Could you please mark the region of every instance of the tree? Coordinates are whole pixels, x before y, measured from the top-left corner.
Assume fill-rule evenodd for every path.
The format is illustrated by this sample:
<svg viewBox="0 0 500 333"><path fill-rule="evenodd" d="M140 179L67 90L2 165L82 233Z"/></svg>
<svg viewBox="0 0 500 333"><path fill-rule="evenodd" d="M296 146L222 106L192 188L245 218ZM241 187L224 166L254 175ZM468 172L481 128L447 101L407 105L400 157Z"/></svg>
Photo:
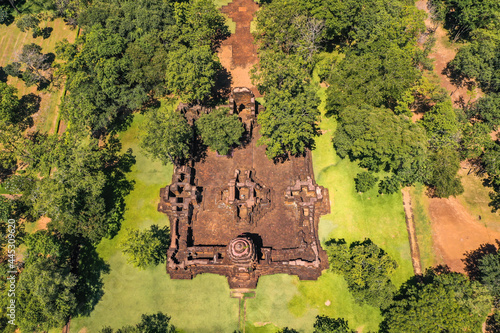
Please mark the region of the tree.
<svg viewBox="0 0 500 333"><path fill-rule="evenodd" d="M332 140L338 155L342 158L349 157L352 161L359 160L361 166L375 172L382 170L391 171L398 177L398 181L404 184L410 184L417 181L422 181L425 177L424 167L427 156L427 138L423 129L418 125L411 122L407 117L394 115L391 110L384 108L376 108L365 105L358 108L350 106L344 109L339 115L339 124Z"/></svg>
<svg viewBox="0 0 500 333"><path fill-rule="evenodd" d="M480 98L471 105L464 110L468 118L472 121L477 122L479 121L485 124L489 129L493 131L497 130L500 123L500 94L492 93Z"/></svg>
<svg viewBox="0 0 500 333"><path fill-rule="evenodd" d="M166 84L167 90L172 92L188 103L195 102L199 103L207 101L215 84L215 78L216 74L221 67L220 63L216 56L212 53L210 46L200 46L195 48L179 47L169 52L167 59L166 76Z"/></svg>
<svg viewBox="0 0 500 333"><path fill-rule="evenodd" d="M204 143L217 152L222 155L227 155L234 146L239 144L241 137L244 132L244 127L236 114L230 115L228 114L229 110L228 108L213 109L210 113L202 115L197 121L196 125L199 130Z"/></svg>
<svg viewBox="0 0 500 333"><path fill-rule="evenodd" d="M413 64L411 47L402 48L391 43L386 47L387 41L381 41L372 46L365 52L349 51L345 57L332 71L327 81L330 86L327 91L327 99L326 110L329 115L337 115L344 108L350 105L358 105L366 104L378 107L384 106L394 109L403 98L407 90L416 84L421 75Z"/></svg>
<svg viewBox="0 0 500 333"><path fill-rule="evenodd" d="M422 121L422 124L427 131L429 138L431 147L435 149L451 144L456 144L459 129L458 125L457 116L453 108L451 100L447 99L447 101L436 104L430 111L426 112Z"/></svg>
<svg viewBox="0 0 500 333"><path fill-rule="evenodd" d="M461 159L475 159L480 157L483 153L484 148L488 145L491 140L489 135L490 131L489 126L482 122L478 122L472 123L466 122L461 125L461 134L462 134L460 142L460 155Z"/></svg>
<svg viewBox="0 0 500 333"><path fill-rule="evenodd" d="M333 273L342 274L348 285L349 289L357 302L366 303L372 306L384 309L391 303L392 297L396 289L390 278L392 274L398 266L396 262L384 251L374 244L368 239L362 242L353 242L349 246L342 240L336 240L332 239L326 243L327 247L326 249L329 257L330 269Z"/></svg>
<svg viewBox="0 0 500 333"><path fill-rule="evenodd" d="M488 144L485 148L484 153L482 157L482 164L488 176L485 181L485 185L491 187L493 191L490 195L491 201L489 205L492 207L492 211L495 212L500 209L500 142L496 140L496 142Z"/></svg>
<svg viewBox="0 0 500 333"><path fill-rule="evenodd" d="M358 173L354 180L355 180L356 191L359 192L366 192L372 188L373 188L375 184L376 184L378 179L372 173L365 171L363 172Z"/></svg>
<svg viewBox="0 0 500 333"><path fill-rule="evenodd" d="M11 5L15 10L19 15L20 13L20 12L15 5L13 0L9 0L9 2Z"/></svg>
<svg viewBox="0 0 500 333"><path fill-rule="evenodd" d="M286 327L281 329L277 332L280 333L298 333L298 331L295 331L297 330L290 328Z"/></svg>
<svg viewBox="0 0 500 333"><path fill-rule="evenodd" d="M146 114L144 123L141 127L142 134L141 137L141 146L143 150L154 158L160 160L165 166L169 163L176 164L189 158L190 156L191 143L193 139L193 131L183 116L167 106L163 106L156 110L151 110Z"/></svg>
<svg viewBox="0 0 500 333"><path fill-rule="evenodd" d="M23 32L30 30L32 30L33 36L35 38L40 31L39 25L40 21L37 15L33 14L25 14L23 15L17 19L16 24L19 29Z"/></svg>
<svg viewBox="0 0 500 333"><path fill-rule="evenodd" d="M266 145L266 155L270 158L277 158L288 154L297 155L305 153L306 149L314 149L314 138L320 135L316 124L319 120L319 112L317 108L319 102L312 89L306 86L303 91L294 95L287 89L277 89L273 88L270 92L266 94L266 110L258 114L258 121L261 126L260 132L262 136L257 143L261 145Z"/></svg>
<svg viewBox="0 0 500 333"><path fill-rule="evenodd" d="M480 29L473 32L470 43L460 48L455 57L448 65L451 71L452 76L461 82L464 79L473 79L478 82L481 89L488 93L500 93L499 61L500 57L500 34L494 29L490 30L486 29Z"/></svg>
<svg viewBox="0 0 500 333"><path fill-rule="evenodd" d="M379 190L379 193L384 194L391 194L395 193L400 190L401 186L400 182L398 181L397 177L393 176L391 177L386 177L382 180L380 182L378 186Z"/></svg>
<svg viewBox="0 0 500 333"><path fill-rule="evenodd" d="M42 48L36 44L32 43L23 45L22 51L18 58L19 62L25 65L26 69L23 74L22 77L25 82L28 86L35 84L39 85L50 81L50 76L47 72L52 66L50 58L48 54L41 53Z"/></svg>
<svg viewBox="0 0 500 333"><path fill-rule="evenodd" d="M181 3L175 4L175 16L177 23L181 31L178 35L180 44L189 45L194 49L200 46L208 46L215 52L222 41L230 36L229 28L225 23L225 18L211 0L195 0L183 4Z"/></svg>
<svg viewBox="0 0 500 333"><path fill-rule="evenodd" d="M0 82L0 121L10 123L14 122L16 118L20 102L17 96L17 88L10 86L6 83Z"/></svg>
<svg viewBox="0 0 500 333"><path fill-rule="evenodd" d="M350 329L346 320L342 318L332 318L325 316L316 316L316 320L314 324L314 333L355 333L356 331Z"/></svg>
<svg viewBox="0 0 500 333"><path fill-rule="evenodd" d="M461 38L467 39L473 31L489 26L489 25L497 23L497 16L500 11L500 6L498 2L493 0L488 0L471 2L464 0L440 0L431 2L433 3L437 3L437 6L443 6L438 3L440 2L444 3L445 7L440 9L441 12L445 12L444 18L445 22L445 27L450 30L450 34L457 40ZM442 14L438 16L441 18Z"/></svg>
<svg viewBox="0 0 500 333"><path fill-rule="evenodd" d="M17 62L13 62L5 66L4 69L5 74L10 75L10 76L19 78L22 77L21 63Z"/></svg>
<svg viewBox="0 0 500 333"><path fill-rule="evenodd" d="M488 288L491 294L496 300L498 302L500 302L500 249L498 249L496 253L491 253L487 254L480 259L478 267L480 273L479 277L479 281Z"/></svg>
<svg viewBox="0 0 500 333"><path fill-rule="evenodd" d="M136 230L129 230L126 238L122 244L123 252L124 254L128 255L128 262L141 269L145 269L151 266L155 266L160 263L165 262L167 249L169 244L170 236L168 227L159 228L158 225L152 225L149 230L142 231Z"/></svg>
<svg viewBox="0 0 500 333"><path fill-rule="evenodd" d="M489 333L500 333L500 312L497 308L492 315L488 317L488 319L486 323L486 332Z"/></svg>
<svg viewBox="0 0 500 333"><path fill-rule="evenodd" d="M441 198L460 195L464 190L460 180L457 176L457 173L460 167L460 161L458 152L450 147L444 147L431 153L429 157L428 164L429 177L427 183L435 188L434 194Z"/></svg>
<svg viewBox="0 0 500 333"><path fill-rule="evenodd" d="M105 327L99 331L102 333L162 333L172 333L176 332L175 326L170 324L170 317L166 315L161 312L155 314L149 315L142 314L141 318L141 322L133 326L125 326L115 331L110 327Z"/></svg>
<svg viewBox="0 0 500 333"><path fill-rule="evenodd" d="M134 160L130 150L126 154L119 155L121 146L117 140L111 139L100 144L96 140L88 139L85 143L80 141L69 132L62 136L55 135L39 138L40 142L27 140L23 150L19 152L21 160L30 162L26 172L33 175L27 186L20 189L34 216L46 216L50 218L49 228L57 229L59 233L88 239L92 242L97 243L104 237L114 235L119 228L124 213L124 197L131 189L131 183L125 179L124 172L129 171ZM42 179L37 178L42 175Z"/></svg>
<svg viewBox="0 0 500 333"><path fill-rule="evenodd" d="M476 281L471 281L461 274L452 272L442 267L428 270L420 280L415 278L402 286L390 307L383 312L384 320L381 325L381 332L463 332L478 332L491 309L492 299L487 290Z"/></svg>
<svg viewBox="0 0 500 333"><path fill-rule="evenodd" d="M72 291L77 282L76 277L70 273L68 267L61 267L49 258L44 258L26 267L20 275L16 290L17 302L16 322L21 330L26 331L46 331L52 328L64 326L76 307L76 300Z"/></svg>

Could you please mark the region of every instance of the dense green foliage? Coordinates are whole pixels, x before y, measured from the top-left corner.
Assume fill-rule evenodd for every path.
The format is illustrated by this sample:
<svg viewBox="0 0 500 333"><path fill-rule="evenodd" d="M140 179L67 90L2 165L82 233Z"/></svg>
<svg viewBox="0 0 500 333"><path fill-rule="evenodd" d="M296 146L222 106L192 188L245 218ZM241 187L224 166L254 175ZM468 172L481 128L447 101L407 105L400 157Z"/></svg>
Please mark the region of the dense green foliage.
<svg viewBox="0 0 500 333"><path fill-rule="evenodd" d="M328 254L331 271L343 275L348 285L349 289L357 302L366 303L375 307L385 308L390 305L394 293L396 288L390 279L390 277L397 267L397 263L386 253L380 248L369 240L361 242L354 242L348 245L342 240L330 240L327 244L326 250Z"/></svg>
<svg viewBox="0 0 500 333"><path fill-rule="evenodd" d="M221 68L220 64L213 54L209 45L201 46L195 49L185 47L181 47L169 52L166 62L166 86L168 90L173 92L187 102L195 102L199 103L208 100L215 84L215 78L216 74Z"/></svg>
<svg viewBox="0 0 500 333"><path fill-rule="evenodd" d="M486 94L476 100L468 103L464 108L464 113L461 117L461 125L460 154L462 159L470 159L483 167L481 171L486 171L487 177L485 184L494 191L490 193L492 210L497 211L500 207L500 188L498 177L499 167L491 162L495 159L498 142L492 144L489 135L491 131L496 131L500 123L500 100L498 96L500 89L500 2L492 0L475 1L459 0L431 0L430 6L437 21L442 21L450 31L450 36L455 40L464 39L469 42L460 47L455 57L448 65L448 71L451 79L459 85L466 85L470 88L477 86Z"/></svg>
<svg viewBox="0 0 500 333"><path fill-rule="evenodd" d="M427 137L421 127L411 122L407 117L395 115L390 109L373 107L365 105L358 108L351 106L342 110L339 116L339 125L334 135L333 142L335 148L340 157L348 157L352 160L359 160L361 166L376 172L382 170L391 171L396 175L399 182L410 183L425 180L424 168L427 152Z"/></svg>
<svg viewBox="0 0 500 333"><path fill-rule="evenodd" d="M123 155L119 155L120 145L115 140L111 140L99 148L97 139L85 144L67 134L60 138L53 136L44 136L33 138L38 141L26 141L24 148L20 153L23 161L29 161L32 175L17 176L26 180L18 186L13 184L12 192L17 193L23 193L23 199L32 209L31 213L33 217L46 216L52 219L50 226L65 234L87 238L94 242L98 242L103 237L115 234L119 228L124 208L123 197L130 189L130 185L124 178L123 172L128 170L132 157L130 152ZM38 180L33 177L36 173L47 175L51 175Z"/></svg>
<svg viewBox="0 0 500 333"><path fill-rule="evenodd" d="M76 284L76 277L72 274L68 272L68 268L59 265L50 259L41 259L41 260L26 267L20 277L18 284L18 310L17 325L24 331L45 331L52 327L59 327L64 326L71 313L75 310L76 304L75 296L72 291Z"/></svg>
<svg viewBox="0 0 500 333"><path fill-rule="evenodd" d="M377 177L375 177L372 173L365 171L364 172L358 173L355 179L356 191L359 192L365 192L371 189L377 182Z"/></svg>
<svg viewBox="0 0 500 333"><path fill-rule="evenodd" d="M470 1L466 0L430 0L429 5L434 18L439 21L444 21L446 28L450 29L450 35L456 40L463 38L468 38L472 33L478 29L494 26L498 26L499 23L500 3L495 0Z"/></svg>
<svg viewBox="0 0 500 333"><path fill-rule="evenodd" d="M381 332L412 332L416 331L423 332L477 332L481 330L481 326L491 309L491 303L492 299L486 288L476 281L471 281L461 274L451 272L445 268L429 269L422 278L416 278L404 285L395 297L394 302L384 313L384 321L381 325Z"/></svg>
<svg viewBox="0 0 500 333"><path fill-rule="evenodd" d="M157 314L147 315L143 314L141 317L141 322L133 326L125 326L119 329L115 330L109 327L104 327L99 333L173 333L177 331L174 326L170 324L170 317L166 315L161 312L155 313Z"/></svg>
<svg viewBox="0 0 500 333"><path fill-rule="evenodd" d="M229 109L227 108L213 109L209 114L203 114L196 122L196 126L199 131L204 143L217 152L222 155L227 155L233 147L239 144L244 131L243 125L236 115L228 115Z"/></svg>
<svg viewBox="0 0 500 333"><path fill-rule="evenodd" d="M464 192L464 190L459 178L455 175L460 167L460 161L458 152L450 147L443 147L430 154L429 159L428 171L429 175L428 182L433 185L435 195L439 197L456 196Z"/></svg>
<svg viewBox="0 0 500 333"><path fill-rule="evenodd" d="M266 155L270 158L274 158L282 156L288 152L293 155L298 155L304 153L306 149L310 149L314 148L314 137L319 135L316 123L319 116L319 112L316 107L319 103L315 95L313 90L307 87L301 92L294 95L287 88L272 89L266 96L266 110L258 115L258 120L262 126L260 130L262 136L257 143L267 145Z"/></svg>
<svg viewBox="0 0 500 333"><path fill-rule="evenodd" d="M317 316L314 325L314 333L355 333L355 331L350 329L347 321L341 318L336 318L336 319L325 316Z"/></svg>
<svg viewBox="0 0 500 333"><path fill-rule="evenodd" d="M455 177L449 177L439 183L428 171L444 168L429 157L444 146L451 145L458 147L459 125L449 98L435 87L423 74L423 70L432 68L427 58L433 43L432 37L425 44L423 50L417 47L417 40L425 30L423 13L417 10L413 1L404 0L387 2L383 0L349 1L330 0L320 1L287 1L276 0L263 6L257 17L257 30L256 37L259 47L260 64L253 71L254 81L261 92L266 94L266 110L259 115L262 137L259 143L267 145L267 155L272 158L285 155L302 153L308 148L314 148L314 139L318 134L316 127L318 112L312 81L313 69L327 85L326 115L337 117L339 124L333 138L334 146L340 156L359 161L361 166L371 171L387 171L392 173L379 183L379 193L393 193L401 187L421 181L437 189L434 193L440 196L455 195L461 193ZM412 110L425 111L432 109L421 123L413 124L409 119ZM448 163L446 173L457 173L454 163Z"/></svg>
<svg viewBox="0 0 500 333"><path fill-rule="evenodd" d="M144 269L151 266L155 266L161 263L165 262L167 250L169 245L170 237L168 227L159 228L158 225L152 225L150 229L142 231L138 230L128 230L127 236L122 244L123 252L124 254L128 255L128 262L141 269Z"/></svg>
<svg viewBox="0 0 500 333"><path fill-rule="evenodd" d="M262 126L260 131L262 136L258 143L267 145L266 155L270 158L284 157L289 154L296 155L304 153L308 149L314 148L314 138L319 135L316 125L319 119L319 113L317 109L319 102L311 85L311 71L315 56L319 49L319 44L324 26L323 22L312 17L308 11L299 4L278 0L263 7L257 14L257 29L259 33L255 35L259 46L260 61L258 67L254 68L252 77L260 92L266 94L266 109L258 117L259 124Z"/></svg>
<svg viewBox="0 0 500 333"><path fill-rule="evenodd" d="M64 43L60 44L57 49L58 56L68 61L60 69L58 73L67 77L67 88L70 93L65 98L61 114L75 126L86 128L96 135L103 130L112 130L120 127L124 117L132 110L140 109L144 104L153 98L162 96L168 92L174 93L189 101L204 101L215 84L214 77L220 66L214 52L214 46L227 36L227 29L222 16L209 0L194 0L188 3L180 4L167 2L135 1L105 1L99 0L94 2L79 14L79 22L85 32L74 44Z"/></svg>
<svg viewBox="0 0 500 333"><path fill-rule="evenodd" d="M141 146L143 150L154 158L159 160L165 165L169 163L177 164L189 158L191 150L191 143L193 139L193 130L184 117L179 113L166 106L163 106L157 109L151 110L146 113L146 119L141 129Z"/></svg>
<svg viewBox="0 0 500 333"><path fill-rule="evenodd" d="M7 122L7 123L11 122L16 118L16 114L18 110L19 104L19 99L17 96L17 89L8 85L8 84L0 81L0 121L3 122Z"/></svg>

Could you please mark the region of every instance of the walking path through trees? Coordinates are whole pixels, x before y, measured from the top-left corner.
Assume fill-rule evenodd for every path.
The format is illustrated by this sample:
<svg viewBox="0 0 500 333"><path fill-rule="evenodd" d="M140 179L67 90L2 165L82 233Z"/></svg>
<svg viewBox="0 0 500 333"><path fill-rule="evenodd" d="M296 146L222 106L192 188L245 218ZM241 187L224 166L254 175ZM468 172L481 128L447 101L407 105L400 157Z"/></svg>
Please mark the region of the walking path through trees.
<svg viewBox="0 0 500 333"><path fill-rule="evenodd" d="M429 214L431 221L434 251L437 260L436 264L447 264L454 271L464 272L464 266L461 260L465 252L476 249L483 243L494 243L494 239L500 239L500 233L487 228L481 223L479 216L472 216L457 198L451 197L447 199L429 198ZM447 32L440 25L436 26L429 17L425 21L427 28L435 31L436 43L428 58L434 59L434 71L440 79L441 84L449 93L456 107L460 107L464 101L465 103L481 95L480 90L475 96L468 93L465 86L458 87L452 83L450 79L445 73L446 66L455 56L458 50L448 44ZM416 4L416 7L429 13L426 0L419 0Z"/></svg>
<svg viewBox="0 0 500 333"><path fill-rule="evenodd" d="M260 96L256 88L252 85L249 72L254 65L258 62L257 49L254 43L254 39L251 33L250 28L255 13L260 7L252 0L235 0L227 5L220 8L221 11L233 20L236 25L235 33L222 43L219 52L219 57L223 66L229 70L232 75L232 87L249 87L256 96Z"/></svg>

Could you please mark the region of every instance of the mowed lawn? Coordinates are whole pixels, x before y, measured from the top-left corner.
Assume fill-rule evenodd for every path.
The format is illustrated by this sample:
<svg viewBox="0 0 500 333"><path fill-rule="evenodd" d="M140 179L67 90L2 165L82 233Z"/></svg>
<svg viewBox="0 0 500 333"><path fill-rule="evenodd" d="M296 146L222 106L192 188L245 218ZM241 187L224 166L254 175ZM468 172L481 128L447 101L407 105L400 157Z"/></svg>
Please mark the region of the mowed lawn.
<svg viewBox="0 0 500 333"><path fill-rule="evenodd" d="M138 323L142 314L152 314L160 311L171 316L173 324L184 332L232 332L238 328L238 300L230 297L230 291L225 277L208 274L201 275L192 280L171 280L166 272L165 264L161 264L156 267L144 270L139 270L126 262L126 257L121 253L120 245L128 228L146 229L152 224L169 225L167 216L156 211L160 189L171 182L173 168L147 158L141 151L138 144L139 126L144 121L144 115L136 114L130 128L120 135L124 150L131 148L136 158L136 162L127 178L135 181L134 189L126 198L127 209L122 227L117 236L110 240L106 239L98 246L98 252L110 266L110 273L103 276L104 288L104 295L89 317L73 318L71 322L71 332L79 332L85 327L87 332L97 332L105 325L117 328Z"/></svg>
<svg viewBox="0 0 500 333"><path fill-rule="evenodd" d="M392 256L398 262L399 266L392 279L398 286L413 275L401 193L390 195L378 195L376 188L365 194L356 193L353 179L360 170L356 163L340 159L335 153L331 141L336 125L335 119L323 117L321 125L324 134L316 140L316 148L313 153L313 163L317 183L328 188L331 202L331 213L321 218L319 229L319 237L322 242L332 238L344 238L347 242L360 241L369 238ZM353 329L358 329L364 332L377 330L381 317L379 310L372 307L355 303L342 276L326 272L316 281L301 281L295 276L280 275L261 277L256 292L256 298L247 300L247 332L275 332L277 327L281 328L287 326L303 332L312 332L315 316L319 314L345 318ZM324 89L319 93L323 101L321 108L324 111Z"/></svg>
<svg viewBox="0 0 500 333"><path fill-rule="evenodd" d="M41 37L33 38L31 32L21 32L17 27L15 23L8 25L0 25L0 67L3 67L10 63L16 61L17 55L21 52L23 45L33 43L42 46L42 53L53 53L57 42L67 38L70 42L74 42L78 32L77 29L72 30L62 19L59 18L53 21L39 23L41 28L48 27L54 28L49 38L45 39ZM39 112L33 116L37 129L44 132L55 132L57 126L58 112L58 106L63 93L63 89L58 90L54 88L50 91L37 91L37 86L27 87L21 79L9 77L8 83L17 88L19 97L31 93L39 95L42 99Z"/></svg>

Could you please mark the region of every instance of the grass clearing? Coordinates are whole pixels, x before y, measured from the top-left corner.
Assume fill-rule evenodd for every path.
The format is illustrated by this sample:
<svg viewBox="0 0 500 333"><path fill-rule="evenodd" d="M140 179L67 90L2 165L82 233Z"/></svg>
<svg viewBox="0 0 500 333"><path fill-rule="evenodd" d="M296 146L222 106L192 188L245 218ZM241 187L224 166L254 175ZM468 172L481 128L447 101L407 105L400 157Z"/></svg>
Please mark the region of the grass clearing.
<svg viewBox="0 0 500 333"><path fill-rule="evenodd" d="M136 163L127 177L135 182L134 189L126 198L127 211L120 232L112 240L104 239L98 247L98 252L110 266L110 273L103 276L104 288L104 295L89 317L72 318L71 332L78 332L84 328L89 332L98 332L103 326L108 325L116 329L126 325L132 325L139 322L141 314L151 314L160 311L172 317L172 323L184 332L232 332L238 328L238 300L230 297L230 291L225 277L209 274L199 276L192 280L171 280L165 270L164 264L141 271L126 262L119 245L124 238L127 228L148 228L151 224L168 225L167 215L157 212L156 208L159 201L159 190L171 181L173 168L147 158L140 150L138 144L139 126L144 120L144 115L136 114L130 128L120 135L124 150L131 148L136 158Z"/></svg>
<svg viewBox="0 0 500 333"><path fill-rule="evenodd" d="M410 191L415 225L417 240L419 248L420 258L423 271L424 270L435 265L436 263L436 258L433 249L433 237L431 224L431 220L429 214L429 198L425 195L426 186L419 184L414 185Z"/></svg>
<svg viewBox="0 0 500 333"><path fill-rule="evenodd" d="M464 187L464 193L457 197L460 203L464 206L474 219L486 227L496 231L500 232L500 212L494 213L491 212L491 208L488 204L490 203L489 193L492 192L490 188L483 186L483 178L479 177L472 172L469 175L468 170L461 168L458 175L461 176L461 180Z"/></svg>
<svg viewBox="0 0 500 333"><path fill-rule="evenodd" d="M225 19L225 23L228 27L230 33L233 34L236 32L236 24L230 17L225 14L222 13Z"/></svg>
<svg viewBox="0 0 500 333"><path fill-rule="evenodd" d="M355 191L354 178L362 169L356 163L341 159L336 155L331 140L336 127L336 119L323 117L320 127L324 134L316 139L316 148L313 152L313 164L317 183L328 188L331 202L331 213L320 218L319 237L322 242L332 238L344 238L346 242L359 241L369 238L388 253L397 261L399 266L392 278L397 287L413 275L413 272L401 192L390 195L378 195L376 187L365 194L359 194ZM342 317L349 321L351 328L363 327L364 331L376 331L382 318L379 310L370 306L357 304L348 290L344 277L325 271L317 281L299 281L298 277L282 275L267 276L260 278L256 293L256 298L247 300L247 332L272 332L279 328L287 326L303 332L311 332L316 315L322 314L334 317ZM324 116L325 96L325 88L318 92L323 101L320 107Z"/></svg>
<svg viewBox="0 0 500 333"><path fill-rule="evenodd" d="M213 2L218 10L221 7L225 6L232 2L234 0L213 0Z"/></svg>

